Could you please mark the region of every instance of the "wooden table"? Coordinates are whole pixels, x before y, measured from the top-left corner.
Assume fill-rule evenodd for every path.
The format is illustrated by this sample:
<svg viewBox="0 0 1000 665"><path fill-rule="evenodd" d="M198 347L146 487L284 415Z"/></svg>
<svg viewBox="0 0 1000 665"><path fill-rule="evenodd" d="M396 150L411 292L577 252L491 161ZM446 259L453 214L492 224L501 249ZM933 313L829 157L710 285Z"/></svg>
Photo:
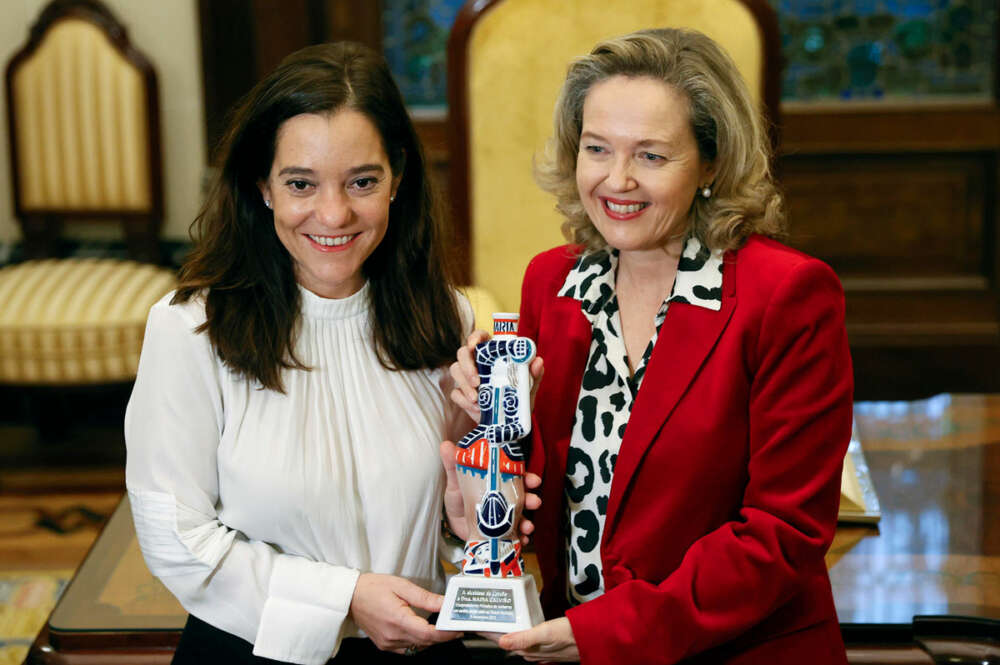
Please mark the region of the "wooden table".
<svg viewBox="0 0 1000 665"><path fill-rule="evenodd" d="M858 432L883 512L878 528L841 526L827 559L839 617L852 663L1000 663L1000 395L944 395L913 402L859 402L854 406Z"/></svg>
<svg viewBox="0 0 1000 665"><path fill-rule="evenodd" d="M90 665L119 663L140 665L170 662L187 615L173 596L146 568L135 535L127 494L119 504L57 604L29 654L28 663Z"/></svg>
<svg viewBox="0 0 1000 665"><path fill-rule="evenodd" d="M857 403L855 415L870 473L881 502L882 518L877 527L841 525L827 559L838 612L852 664L865 664L1000 663L1000 395L943 395L915 402ZM169 592L146 570L134 536L127 500L123 500L58 604L29 656L29 662L74 665L168 663L186 617Z"/></svg>

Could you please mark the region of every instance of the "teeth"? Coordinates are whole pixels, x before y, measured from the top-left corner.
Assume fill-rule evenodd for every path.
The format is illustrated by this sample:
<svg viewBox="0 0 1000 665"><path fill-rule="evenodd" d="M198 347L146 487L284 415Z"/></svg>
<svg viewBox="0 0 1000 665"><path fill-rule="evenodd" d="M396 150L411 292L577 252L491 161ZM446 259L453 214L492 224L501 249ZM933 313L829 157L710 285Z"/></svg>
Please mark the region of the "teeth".
<svg viewBox="0 0 1000 665"><path fill-rule="evenodd" d="M308 234L308 237L315 242L324 246L340 246L349 242L355 235L348 235L332 237L328 236L321 236Z"/></svg>
<svg viewBox="0 0 1000 665"><path fill-rule="evenodd" d="M606 201L607 207L612 211L619 214L626 214L636 212L645 207L645 203L630 204L624 205L614 203L610 201Z"/></svg>

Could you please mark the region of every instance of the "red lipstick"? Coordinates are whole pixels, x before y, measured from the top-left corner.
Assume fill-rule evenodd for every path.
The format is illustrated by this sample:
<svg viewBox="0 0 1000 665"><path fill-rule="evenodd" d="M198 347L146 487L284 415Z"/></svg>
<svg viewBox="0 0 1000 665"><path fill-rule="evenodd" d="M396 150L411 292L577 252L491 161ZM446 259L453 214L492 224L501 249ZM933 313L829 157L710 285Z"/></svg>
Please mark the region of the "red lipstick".
<svg viewBox="0 0 1000 665"><path fill-rule="evenodd" d="M629 200L621 200L609 197L599 197L606 215L615 220L627 220L632 219L642 214L645 209L649 206L648 202ZM617 206L639 206L639 209L629 212L620 212L612 209L609 204L613 204Z"/></svg>

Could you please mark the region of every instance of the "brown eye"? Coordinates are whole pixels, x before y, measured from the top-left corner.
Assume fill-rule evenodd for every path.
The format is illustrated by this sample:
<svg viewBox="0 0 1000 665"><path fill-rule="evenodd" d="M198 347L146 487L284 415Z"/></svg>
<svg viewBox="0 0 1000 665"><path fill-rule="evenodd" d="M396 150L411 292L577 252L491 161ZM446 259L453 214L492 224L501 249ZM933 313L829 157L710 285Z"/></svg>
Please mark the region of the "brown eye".
<svg viewBox="0 0 1000 665"><path fill-rule="evenodd" d="M294 180L289 183L292 188L297 191L305 191L309 187L309 183L305 181L301 180Z"/></svg>
<svg viewBox="0 0 1000 665"><path fill-rule="evenodd" d="M350 188L357 193L367 193L373 191L379 183L379 178L375 176L361 176L350 182Z"/></svg>

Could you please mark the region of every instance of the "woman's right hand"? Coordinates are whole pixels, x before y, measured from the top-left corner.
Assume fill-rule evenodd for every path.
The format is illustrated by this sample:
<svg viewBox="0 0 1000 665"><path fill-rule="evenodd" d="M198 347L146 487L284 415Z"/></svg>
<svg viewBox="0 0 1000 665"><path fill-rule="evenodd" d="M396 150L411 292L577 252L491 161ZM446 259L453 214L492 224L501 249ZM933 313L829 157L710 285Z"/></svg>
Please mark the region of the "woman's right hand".
<svg viewBox="0 0 1000 665"><path fill-rule="evenodd" d="M479 422L480 416L480 410L478 406L478 389L480 381L477 366L475 360L475 346L490 339L489 334L482 330L475 330L468 337L465 344L457 352L457 361L450 366L450 373L454 382L454 388L451 393L451 399L458 406L475 422Z"/></svg>
<svg viewBox="0 0 1000 665"><path fill-rule="evenodd" d="M478 403L479 372L475 360L475 349L477 345L490 339L490 335L483 330L475 330L467 339L465 345L460 348L457 353L457 361L450 366L450 373L454 382L454 387L451 393L452 401L463 410L475 422L479 422L480 414ZM535 396L544 373L544 364L541 357L535 357L529 366L532 379L531 394L531 409L533 410Z"/></svg>
<svg viewBox="0 0 1000 665"><path fill-rule="evenodd" d="M433 613L439 611L444 597L431 592L401 577L371 573L362 573L357 581L351 603L350 613L354 621L372 640L379 649L404 655L410 647L420 650L434 644L460 638L461 632L439 631L425 619L414 612L413 606Z"/></svg>

